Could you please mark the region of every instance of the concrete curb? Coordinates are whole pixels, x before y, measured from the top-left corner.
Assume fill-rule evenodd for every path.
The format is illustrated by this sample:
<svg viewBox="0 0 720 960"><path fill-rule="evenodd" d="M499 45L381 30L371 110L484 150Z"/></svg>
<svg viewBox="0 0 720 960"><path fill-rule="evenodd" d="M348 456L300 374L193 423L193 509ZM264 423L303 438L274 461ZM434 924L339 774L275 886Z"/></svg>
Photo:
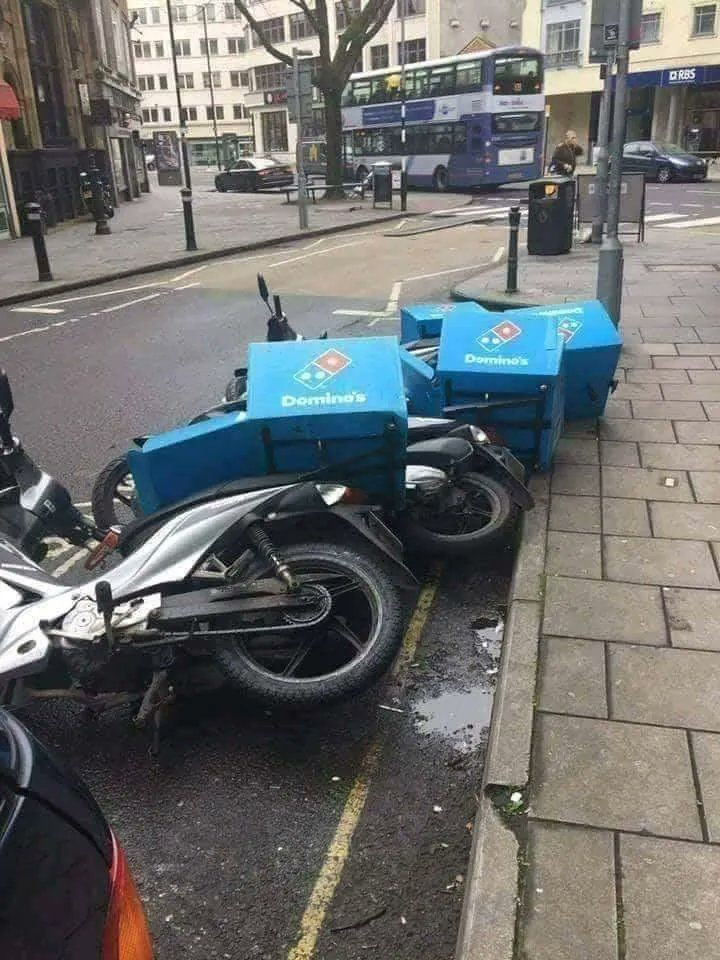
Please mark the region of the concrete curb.
<svg viewBox="0 0 720 960"><path fill-rule="evenodd" d="M176 256L163 261L130 268L84 279L57 283L41 286L37 289L0 298L0 307L7 306L22 302L49 298L59 294L144 274L191 265L238 254L269 248L308 238L315 238L349 231L376 224L381 225L388 222L408 217L422 216L420 212L393 214L320 228L301 233L297 232L256 242L229 246L220 249L199 251Z"/></svg>
<svg viewBox="0 0 720 960"><path fill-rule="evenodd" d="M536 502L534 510L523 515L520 532L520 544L514 567L497 691L495 697L479 807L476 815L463 906L455 956L456 960L512 960L516 931L520 877L518 857L520 850L518 838L504 822L488 796L493 787L524 788L529 781L536 682L543 604L544 574L549 506L549 485L547 476L535 476L530 483Z"/></svg>

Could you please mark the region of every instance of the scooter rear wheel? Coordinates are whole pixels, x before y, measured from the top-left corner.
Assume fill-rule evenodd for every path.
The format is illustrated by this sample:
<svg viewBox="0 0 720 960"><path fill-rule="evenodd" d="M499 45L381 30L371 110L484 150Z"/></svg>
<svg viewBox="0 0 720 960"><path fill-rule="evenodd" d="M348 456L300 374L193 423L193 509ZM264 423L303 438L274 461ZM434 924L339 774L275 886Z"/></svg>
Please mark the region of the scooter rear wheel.
<svg viewBox="0 0 720 960"><path fill-rule="evenodd" d="M141 513L136 499L134 484L126 455L113 460L100 472L93 487L91 498L92 513L96 524L101 530L106 530L113 526L125 526Z"/></svg>
<svg viewBox="0 0 720 960"><path fill-rule="evenodd" d="M422 553L438 556L465 556L482 550L504 538L513 527L517 517L518 509L505 486L493 478L484 474L469 473L454 481L454 493L457 499L450 509L439 511L428 507L407 509L399 518L399 526L407 547Z"/></svg>

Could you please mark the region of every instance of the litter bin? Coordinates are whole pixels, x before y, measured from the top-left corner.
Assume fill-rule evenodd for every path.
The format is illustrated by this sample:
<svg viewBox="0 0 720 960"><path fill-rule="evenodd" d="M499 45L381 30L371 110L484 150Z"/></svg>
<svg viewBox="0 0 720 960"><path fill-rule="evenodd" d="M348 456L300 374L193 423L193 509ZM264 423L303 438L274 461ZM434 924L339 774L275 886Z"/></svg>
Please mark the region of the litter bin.
<svg viewBox="0 0 720 960"><path fill-rule="evenodd" d="M373 207L380 203L387 203L392 209L392 170L390 162L378 162L373 165Z"/></svg>
<svg viewBox="0 0 720 960"><path fill-rule="evenodd" d="M527 238L528 253L532 255L549 256L569 253L572 247L574 210L576 186L574 178L554 178L541 179L531 183L529 189L528 233Z"/></svg>

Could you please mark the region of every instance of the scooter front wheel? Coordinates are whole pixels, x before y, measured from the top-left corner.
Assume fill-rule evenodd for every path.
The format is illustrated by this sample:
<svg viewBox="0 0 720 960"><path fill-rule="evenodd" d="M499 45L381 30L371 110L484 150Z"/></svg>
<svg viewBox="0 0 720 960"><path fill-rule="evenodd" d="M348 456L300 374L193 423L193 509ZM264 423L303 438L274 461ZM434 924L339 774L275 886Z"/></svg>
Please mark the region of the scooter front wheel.
<svg viewBox="0 0 720 960"><path fill-rule="evenodd" d="M92 513L96 524L101 530L106 530L113 526L125 526L141 513L136 496L134 483L126 455L113 460L100 472L93 487L91 499Z"/></svg>
<svg viewBox="0 0 720 960"><path fill-rule="evenodd" d="M453 483L452 502L443 510L432 504L408 508L398 519L400 531L408 548L438 556L465 556L484 549L505 537L515 524L518 509L506 487L495 479L485 474L467 473Z"/></svg>
<svg viewBox="0 0 720 960"><path fill-rule="evenodd" d="M215 653L216 660L227 679L243 693L262 702L290 707L315 706L356 695L378 679L387 670L400 648L402 637L402 602L398 589L380 562L353 548L341 547L334 543L317 542L281 547L282 558L300 584L322 587L331 598L330 610L321 622L306 629L279 630L220 643Z"/></svg>

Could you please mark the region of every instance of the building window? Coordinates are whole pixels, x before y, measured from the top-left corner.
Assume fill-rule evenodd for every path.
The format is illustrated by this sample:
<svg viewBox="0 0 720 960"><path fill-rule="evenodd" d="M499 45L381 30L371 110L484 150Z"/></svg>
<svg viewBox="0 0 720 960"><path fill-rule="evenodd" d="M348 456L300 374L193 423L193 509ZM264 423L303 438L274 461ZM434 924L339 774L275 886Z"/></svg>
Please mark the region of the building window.
<svg viewBox="0 0 720 960"><path fill-rule="evenodd" d="M408 17L424 15L426 11L426 4L425 0L398 0L397 7L397 17Z"/></svg>
<svg viewBox="0 0 720 960"><path fill-rule="evenodd" d="M424 37L420 39L406 40L404 50L404 60L403 53L402 44L398 43L398 62L407 64L426 60L426 42Z"/></svg>
<svg viewBox="0 0 720 960"><path fill-rule="evenodd" d="M218 71L212 71L212 84L215 89L221 87L221 73ZM210 88L210 73L205 72L202 74L203 84L203 88Z"/></svg>
<svg viewBox="0 0 720 960"><path fill-rule="evenodd" d="M156 24L161 23L161 7L150 7L150 13L151 23Z"/></svg>
<svg viewBox="0 0 720 960"><path fill-rule="evenodd" d="M136 42L133 44L134 52L135 59L150 59L152 55L152 46L150 42Z"/></svg>
<svg viewBox="0 0 720 960"><path fill-rule="evenodd" d="M342 2L335 2L335 14L336 28L337 32L342 32L347 28L349 20L346 14L344 6ZM352 14L358 13L361 8L361 0L350 0L347 4Z"/></svg>
<svg viewBox="0 0 720 960"><path fill-rule="evenodd" d="M250 88L250 71L240 71L240 86L244 88Z"/></svg>
<svg viewBox="0 0 720 960"><path fill-rule="evenodd" d="M549 68L559 68L567 66L575 66L579 64L581 59L580 40L580 20L573 20L547 24L546 39L546 48L545 65Z"/></svg>
<svg viewBox="0 0 720 960"><path fill-rule="evenodd" d="M711 4L703 4L694 8L693 29L693 36L699 37L706 36L714 36L716 31L716 18L717 4L713 3Z"/></svg>
<svg viewBox="0 0 720 960"><path fill-rule="evenodd" d="M141 91L151 91L155 90L155 78L151 75L139 75L138 78L138 86Z"/></svg>
<svg viewBox="0 0 720 960"><path fill-rule="evenodd" d="M370 47L370 61L371 59L370 69L381 69L389 66L389 49L388 44L381 44Z"/></svg>
<svg viewBox="0 0 720 960"><path fill-rule="evenodd" d="M261 113L261 122L263 146L266 152L284 152L288 150L288 145L286 111L283 110L279 111L270 111Z"/></svg>
<svg viewBox="0 0 720 960"><path fill-rule="evenodd" d="M246 50L245 39L242 37L231 37L227 39L227 50L228 54L235 55L243 54Z"/></svg>
<svg viewBox="0 0 720 960"><path fill-rule="evenodd" d="M207 43L204 39L200 39L200 53L202 56L206 56L208 52L208 46L210 55L218 55L218 40L214 38L213 39L209 39Z"/></svg>
<svg viewBox="0 0 720 960"><path fill-rule="evenodd" d="M240 120L245 119L244 107L243 104L233 104L233 119Z"/></svg>
<svg viewBox="0 0 720 960"><path fill-rule="evenodd" d="M172 121L172 113L171 108L163 108L163 121L169 123Z"/></svg>
<svg viewBox="0 0 720 960"><path fill-rule="evenodd" d="M641 25L641 35L640 40L641 44L655 43L660 41L661 25L661 18L662 16L660 12L642 14Z"/></svg>
<svg viewBox="0 0 720 960"><path fill-rule="evenodd" d="M183 22L187 22L188 18L188 14L186 6L176 6L173 10L173 17L175 23Z"/></svg>
<svg viewBox="0 0 720 960"><path fill-rule="evenodd" d="M216 19L216 13L214 4L210 3L197 7L197 20L203 20L203 10L205 10L205 15L208 22L214 22Z"/></svg>
<svg viewBox="0 0 720 960"><path fill-rule="evenodd" d="M168 90L168 79L167 75L158 75L158 86L160 90Z"/></svg>
<svg viewBox="0 0 720 960"><path fill-rule="evenodd" d="M240 87L240 71L230 71L230 87Z"/></svg>
<svg viewBox="0 0 720 960"><path fill-rule="evenodd" d="M194 89L194 77L192 73L179 73L178 76L178 85L180 89Z"/></svg>
<svg viewBox="0 0 720 960"><path fill-rule="evenodd" d="M191 56L190 40L175 40L175 50L176 56Z"/></svg>
<svg viewBox="0 0 720 960"><path fill-rule="evenodd" d="M226 20L238 20L242 19L242 15L236 7L234 3L224 3L224 14Z"/></svg>
<svg viewBox="0 0 720 960"><path fill-rule="evenodd" d="M274 62L274 63L254 68L256 90L282 90L286 88L286 67L284 63Z"/></svg>
<svg viewBox="0 0 720 960"><path fill-rule="evenodd" d="M215 120L224 120L224 107L218 104L215 108ZM206 108L206 116L207 120L213 120L213 108L210 106Z"/></svg>
<svg viewBox="0 0 720 960"><path fill-rule="evenodd" d="M152 108L150 109L143 109L142 112L143 121L150 123L158 123L158 108Z"/></svg>
<svg viewBox="0 0 720 960"><path fill-rule="evenodd" d="M164 45L163 41L158 41L154 43L155 57L158 58L164 58Z"/></svg>
<svg viewBox="0 0 720 960"><path fill-rule="evenodd" d="M193 121L197 121L197 107L190 107L188 108L182 108L182 118L184 122Z"/></svg>
<svg viewBox="0 0 720 960"><path fill-rule="evenodd" d="M299 40L317 35L317 30L304 12L289 15L290 29L290 40Z"/></svg>
<svg viewBox="0 0 720 960"><path fill-rule="evenodd" d="M273 44L285 41L284 17L277 17L258 22L264 37ZM254 48L262 45L258 36L253 30L252 39L252 44Z"/></svg>
<svg viewBox="0 0 720 960"><path fill-rule="evenodd" d="M136 15L136 21L142 25L146 25L148 21L147 18L147 11L142 8L134 10L134 14Z"/></svg>

